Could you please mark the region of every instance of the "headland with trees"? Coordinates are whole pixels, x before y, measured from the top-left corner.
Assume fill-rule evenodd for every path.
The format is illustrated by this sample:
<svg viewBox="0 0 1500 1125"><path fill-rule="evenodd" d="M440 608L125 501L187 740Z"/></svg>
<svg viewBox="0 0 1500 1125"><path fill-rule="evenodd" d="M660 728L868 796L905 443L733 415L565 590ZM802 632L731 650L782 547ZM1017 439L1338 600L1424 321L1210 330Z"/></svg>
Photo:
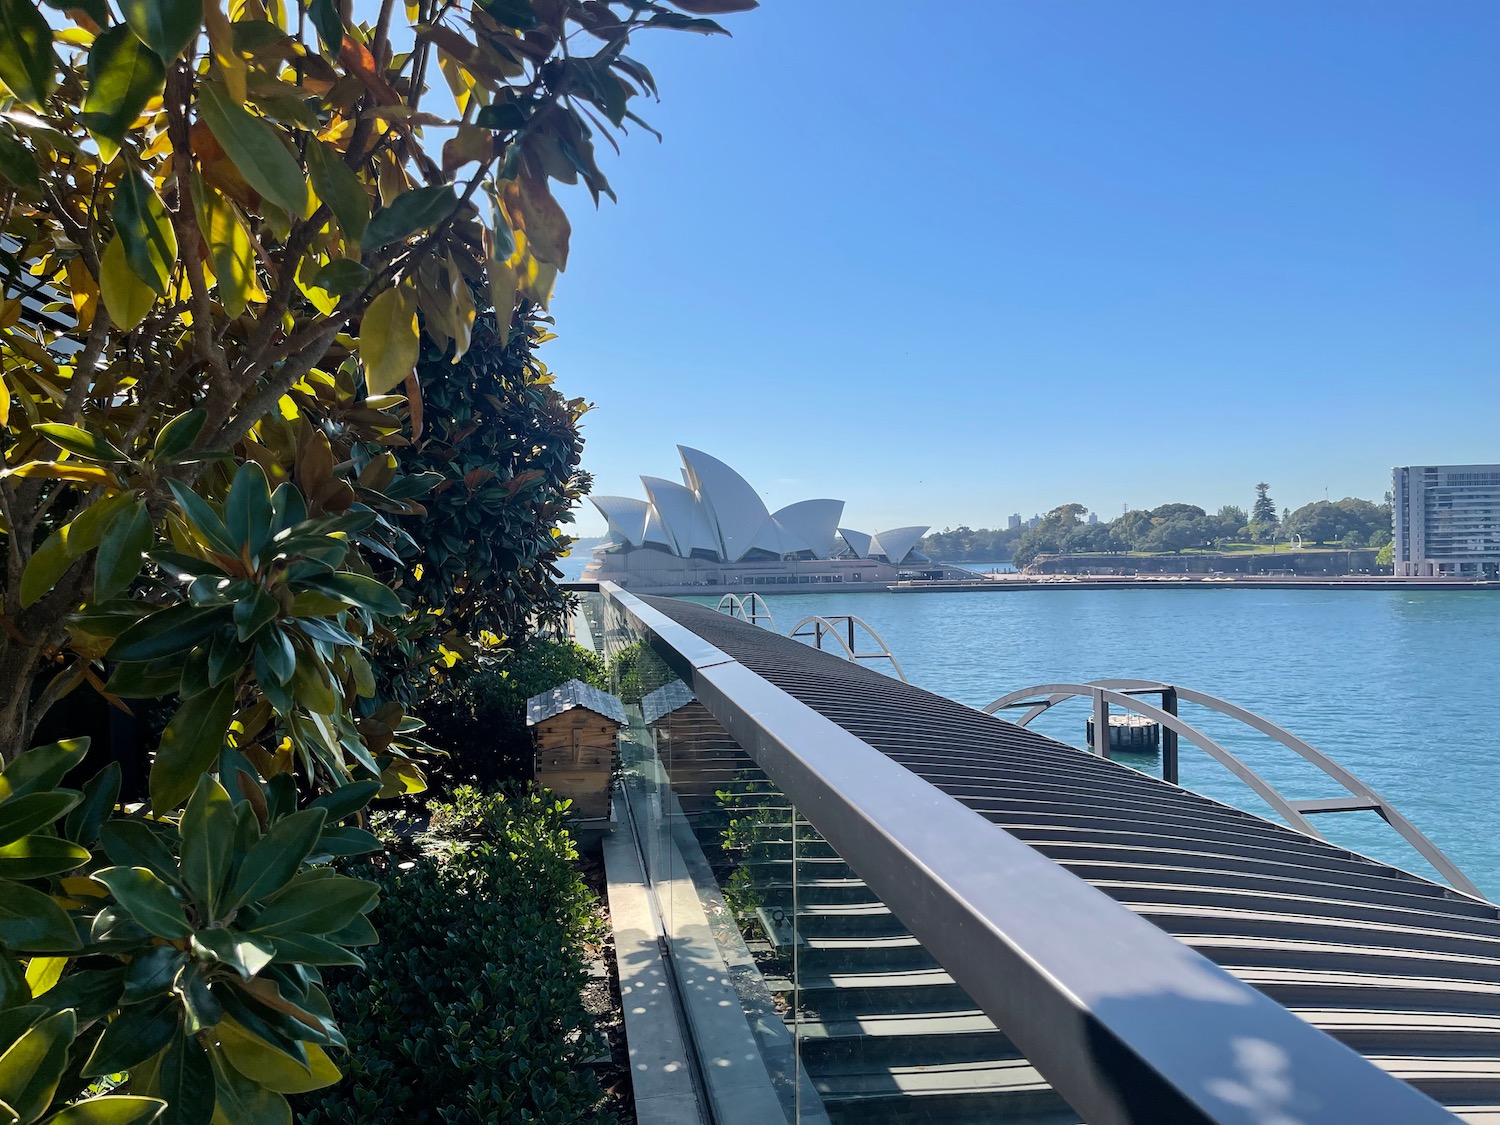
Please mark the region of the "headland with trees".
<svg viewBox="0 0 1500 1125"><path fill-rule="evenodd" d="M1132 509L1110 521L1087 522L1088 507L1079 503L1061 504L1027 526L999 529L946 528L925 537L920 549L933 558L948 561L1010 562L1022 569L1046 555L1141 555L1256 552L1299 541L1303 549L1378 549L1377 562L1383 565L1389 561L1392 518L1390 494L1379 503L1354 497L1313 501L1295 509L1278 509L1265 482L1255 485L1255 498L1249 510L1235 504L1225 504L1212 513L1195 504L1172 502L1149 509Z"/></svg>

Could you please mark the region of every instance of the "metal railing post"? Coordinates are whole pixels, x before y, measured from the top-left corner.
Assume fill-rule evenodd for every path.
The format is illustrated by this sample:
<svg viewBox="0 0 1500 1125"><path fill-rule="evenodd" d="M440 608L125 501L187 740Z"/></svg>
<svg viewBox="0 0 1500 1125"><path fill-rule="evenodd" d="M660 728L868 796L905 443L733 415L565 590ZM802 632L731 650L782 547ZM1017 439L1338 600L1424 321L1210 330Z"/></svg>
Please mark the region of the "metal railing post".
<svg viewBox="0 0 1500 1125"><path fill-rule="evenodd" d="M1178 735L1176 731L1164 725L1162 729L1162 774L1163 780L1173 784L1179 784L1179 754ZM1161 691L1161 709L1174 717L1178 714L1178 698L1176 688L1169 686Z"/></svg>

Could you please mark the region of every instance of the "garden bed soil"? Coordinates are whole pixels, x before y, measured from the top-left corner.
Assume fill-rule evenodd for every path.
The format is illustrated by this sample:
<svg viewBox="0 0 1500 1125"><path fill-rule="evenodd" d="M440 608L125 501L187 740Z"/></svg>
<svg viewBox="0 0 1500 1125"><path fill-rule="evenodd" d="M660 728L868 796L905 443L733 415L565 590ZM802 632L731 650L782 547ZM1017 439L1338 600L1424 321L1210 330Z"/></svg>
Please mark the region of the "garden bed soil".
<svg viewBox="0 0 1500 1125"><path fill-rule="evenodd" d="M604 1045L594 1069L605 1095L604 1109L621 1125L637 1125L614 938L609 916L606 877L601 852L581 854L578 865L582 878L595 897L604 937L602 946L589 952L602 969L585 987L583 998L586 1009L596 1019L596 1031Z"/></svg>

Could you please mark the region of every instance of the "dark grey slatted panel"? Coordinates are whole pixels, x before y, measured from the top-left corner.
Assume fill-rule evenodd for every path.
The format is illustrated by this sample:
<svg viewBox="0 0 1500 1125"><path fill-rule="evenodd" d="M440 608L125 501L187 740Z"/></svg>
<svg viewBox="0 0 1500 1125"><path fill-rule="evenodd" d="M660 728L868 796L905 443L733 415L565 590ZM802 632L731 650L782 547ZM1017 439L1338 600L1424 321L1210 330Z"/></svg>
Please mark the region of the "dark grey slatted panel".
<svg viewBox="0 0 1500 1125"><path fill-rule="evenodd" d="M1472 1120L1500 1120L1500 1025L1492 1015L1500 1004L1500 911L1416 875L1379 863L1065 745L942 697L691 603L648 597L646 601L791 695L1265 992L1376 1062Z"/></svg>

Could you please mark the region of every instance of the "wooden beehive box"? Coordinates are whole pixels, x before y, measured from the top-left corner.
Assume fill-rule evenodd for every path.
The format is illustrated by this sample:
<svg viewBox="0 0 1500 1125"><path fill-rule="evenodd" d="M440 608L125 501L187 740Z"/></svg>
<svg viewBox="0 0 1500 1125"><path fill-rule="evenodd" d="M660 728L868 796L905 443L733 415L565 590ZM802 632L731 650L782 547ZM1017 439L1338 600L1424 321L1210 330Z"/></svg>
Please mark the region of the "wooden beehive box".
<svg viewBox="0 0 1500 1125"><path fill-rule="evenodd" d="M535 781L561 797L571 799L573 815L580 819L608 819L618 732L627 723L623 706L617 698L575 679L554 689L527 700L527 721L535 740Z"/></svg>

